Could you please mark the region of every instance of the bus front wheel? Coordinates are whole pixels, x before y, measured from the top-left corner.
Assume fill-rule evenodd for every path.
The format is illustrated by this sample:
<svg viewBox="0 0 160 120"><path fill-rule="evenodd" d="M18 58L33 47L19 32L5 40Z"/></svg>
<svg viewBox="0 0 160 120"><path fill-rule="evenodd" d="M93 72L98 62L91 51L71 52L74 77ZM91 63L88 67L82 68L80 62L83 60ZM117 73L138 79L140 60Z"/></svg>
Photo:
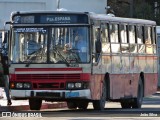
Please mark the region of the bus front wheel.
<svg viewBox="0 0 160 120"><path fill-rule="evenodd" d="M86 101L80 101L78 104L78 108L81 109L86 110L88 106L88 103L90 102Z"/></svg>
<svg viewBox="0 0 160 120"><path fill-rule="evenodd" d="M102 94L100 98L100 100L94 100L93 103L93 108L96 110L103 110L105 108L106 96L107 92L106 94L106 82L104 81L102 88Z"/></svg>
<svg viewBox="0 0 160 120"><path fill-rule="evenodd" d="M76 102L72 101L67 101L67 107L70 109L77 109L77 105Z"/></svg>
<svg viewBox="0 0 160 120"><path fill-rule="evenodd" d="M40 99L31 98L30 100L29 98L29 102L30 110L40 110L42 104L42 100Z"/></svg>

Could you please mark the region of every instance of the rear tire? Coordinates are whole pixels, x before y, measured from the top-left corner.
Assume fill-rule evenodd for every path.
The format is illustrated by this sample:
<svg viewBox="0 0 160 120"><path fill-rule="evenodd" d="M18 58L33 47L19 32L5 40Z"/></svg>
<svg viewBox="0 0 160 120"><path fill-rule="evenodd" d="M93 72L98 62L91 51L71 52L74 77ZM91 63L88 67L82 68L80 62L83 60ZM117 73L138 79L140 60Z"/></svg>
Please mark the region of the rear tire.
<svg viewBox="0 0 160 120"><path fill-rule="evenodd" d="M105 108L106 98L106 93L107 95L106 90L106 82L104 81L102 89L102 94L100 98L100 100L94 100L93 103L93 108L96 110L103 110Z"/></svg>
<svg viewBox="0 0 160 120"><path fill-rule="evenodd" d="M42 100L40 99L31 98L30 100L29 98L29 102L30 110L40 110L42 104Z"/></svg>
<svg viewBox="0 0 160 120"><path fill-rule="evenodd" d="M134 98L132 104L132 108L141 108L141 107L143 100L144 90L144 86L142 82L141 78L140 78L138 86L138 89L137 98Z"/></svg>

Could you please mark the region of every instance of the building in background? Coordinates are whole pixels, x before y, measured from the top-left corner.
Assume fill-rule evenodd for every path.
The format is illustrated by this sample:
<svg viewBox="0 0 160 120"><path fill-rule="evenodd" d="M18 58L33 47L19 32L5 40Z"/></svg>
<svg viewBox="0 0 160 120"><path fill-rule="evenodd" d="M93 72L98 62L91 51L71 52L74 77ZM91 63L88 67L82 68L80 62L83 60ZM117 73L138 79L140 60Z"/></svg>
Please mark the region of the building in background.
<svg viewBox="0 0 160 120"><path fill-rule="evenodd" d="M4 24L5 22L10 20L10 18L11 12L16 11L22 11L39 10L57 10L58 4L57 6L58 1L59 1L59 8L63 8L69 10L79 11L92 12L103 14L107 13L106 12L107 0L5 0L0 0L0 30L1 32L4 28Z"/></svg>

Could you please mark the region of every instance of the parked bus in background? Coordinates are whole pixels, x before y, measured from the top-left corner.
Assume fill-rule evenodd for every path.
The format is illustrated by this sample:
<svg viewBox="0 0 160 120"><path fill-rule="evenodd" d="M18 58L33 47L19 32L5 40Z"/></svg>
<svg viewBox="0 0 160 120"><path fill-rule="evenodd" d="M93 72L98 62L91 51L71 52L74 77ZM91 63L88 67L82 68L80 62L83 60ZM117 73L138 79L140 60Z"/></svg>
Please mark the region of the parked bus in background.
<svg viewBox="0 0 160 120"><path fill-rule="evenodd" d="M40 110L42 102L42 100L49 101L66 101L69 109L87 109L88 103L92 101L94 109L103 110L105 106L106 101L112 101L121 103L122 108L140 108L142 103L143 97L153 94L157 91L157 57L156 34L156 23L153 21L137 19L113 17L85 12L54 11L49 12L45 11L41 12L29 12L16 12L11 15L9 45L10 73L10 86L12 99L20 100L29 99L30 110Z"/></svg>

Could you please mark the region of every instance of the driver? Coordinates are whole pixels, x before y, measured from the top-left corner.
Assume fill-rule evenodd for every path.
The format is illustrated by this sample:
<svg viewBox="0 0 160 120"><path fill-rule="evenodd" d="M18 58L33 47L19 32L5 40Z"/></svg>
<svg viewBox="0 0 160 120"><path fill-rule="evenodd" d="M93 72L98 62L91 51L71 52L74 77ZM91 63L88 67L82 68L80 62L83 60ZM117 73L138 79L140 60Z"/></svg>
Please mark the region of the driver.
<svg viewBox="0 0 160 120"><path fill-rule="evenodd" d="M79 51L79 53L78 54L81 60L81 62L86 62L86 58L88 57L86 57L87 51L87 47L86 49L87 44L85 39L84 39L82 34L77 34L75 37L75 46Z"/></svg>

